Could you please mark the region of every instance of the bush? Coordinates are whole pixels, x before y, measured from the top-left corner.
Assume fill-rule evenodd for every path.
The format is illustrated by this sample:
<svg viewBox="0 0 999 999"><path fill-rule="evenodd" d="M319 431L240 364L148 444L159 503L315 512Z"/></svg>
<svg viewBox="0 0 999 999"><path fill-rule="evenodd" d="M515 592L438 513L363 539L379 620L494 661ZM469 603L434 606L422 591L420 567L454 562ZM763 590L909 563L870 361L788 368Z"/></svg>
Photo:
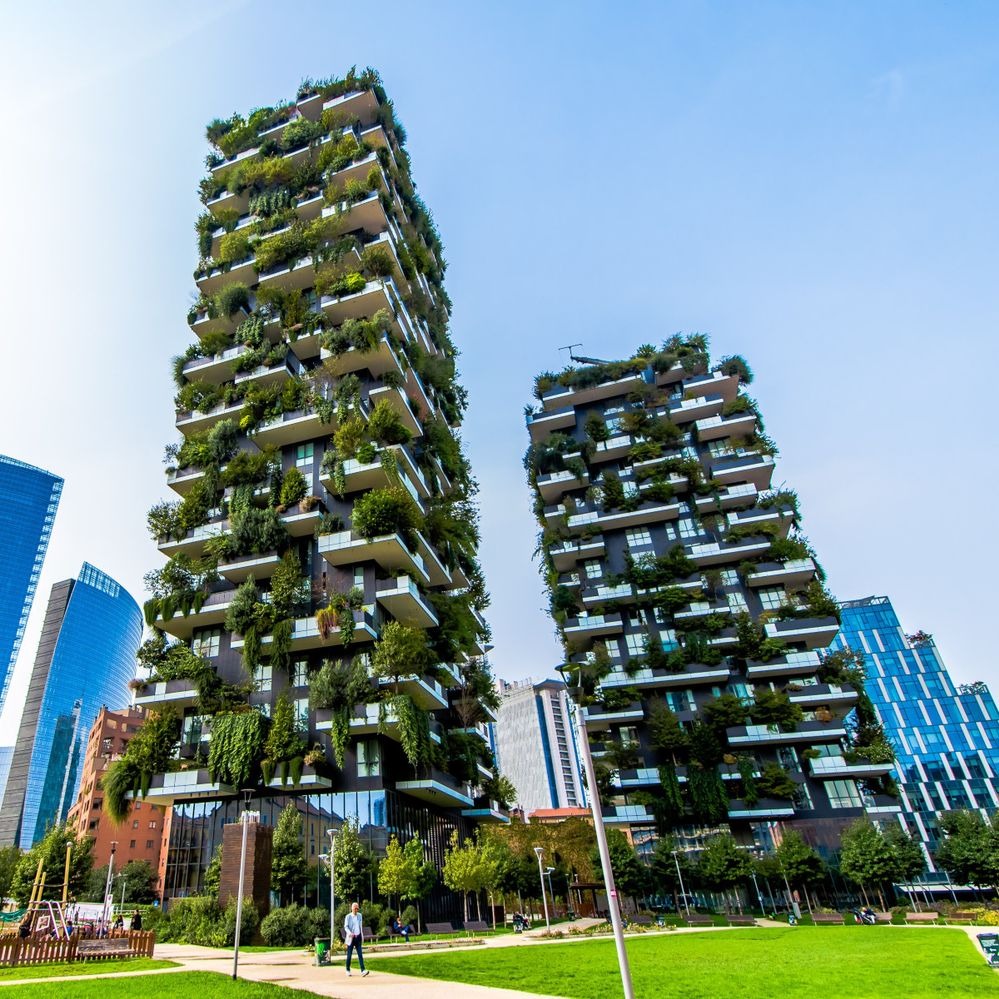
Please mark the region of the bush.
<svg viewBox="0 0 999 999"><path fill-rule="evenodd" d="M353 529L359 535L367 539L380 536L399 533L408 545L413 543L413 533L422 526L422 517L410 494L402 486L391 486L366 492L355 502L352 518Z"/></svg>
<svg viewBox="0 0 999 999"><path fill-rule="evenodd" d="M235 938L236 899L231 897L225 911L220 908L216 899L208 896L196 896L175 901L171 906L168 913L159 915L147 927L156 929L160 940L202 946L220 947L233 946ZM259 923L259 917L252 901L244 898L242 917L241 943L251 943L255 937Z"/></svg>
<svg viewBox="0 0 999 999"><path fill-rule="evenodd" d="M376 937L385 934L392 910L378 903L367 901L361 901L360 905L363 921L363 926L370 930ZM353 902L349 900L337 904L335 912L334 922L337 933L337 938L341 940L344 920Z"/></svg>
<svg viewBox="0 0 999 999"><path fill-rule="evenodd" d="M329 911L323 908L313 909L294 904L273 910L260 924L260 934L264 942L271 946L290 946L311 944L316 937L326 937L329 932Z"/></svg>

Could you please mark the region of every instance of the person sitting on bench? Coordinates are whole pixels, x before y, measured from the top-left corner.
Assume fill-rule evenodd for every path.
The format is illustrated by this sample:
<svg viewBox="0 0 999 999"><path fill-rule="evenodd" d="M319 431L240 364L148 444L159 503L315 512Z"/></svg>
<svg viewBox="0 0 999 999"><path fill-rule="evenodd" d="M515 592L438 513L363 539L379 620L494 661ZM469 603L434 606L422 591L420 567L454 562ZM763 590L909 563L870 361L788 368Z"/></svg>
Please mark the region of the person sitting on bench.
<svg viewBox="0 0 999 999"><path fill-rule="evenodd" d="M393 914L390 923L390 929L393 934L402 935L408 943L410 935L414 932L414 928L410 923L403 926L397 916Z"/></svg>

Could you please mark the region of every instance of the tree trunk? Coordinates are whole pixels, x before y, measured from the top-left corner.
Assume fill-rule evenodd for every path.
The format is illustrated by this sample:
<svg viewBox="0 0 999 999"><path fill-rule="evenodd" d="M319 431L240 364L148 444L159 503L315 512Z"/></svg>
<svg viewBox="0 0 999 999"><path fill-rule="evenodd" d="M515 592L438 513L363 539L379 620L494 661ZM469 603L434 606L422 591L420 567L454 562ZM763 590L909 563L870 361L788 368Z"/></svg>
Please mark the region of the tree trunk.
<svg viewBox="0 0 999 999"><path fill-rule="evenodd" d="M468 892L464 891L463 892L464 919L467 924L469 915L468 900Z"/></svg>
<svg viewBox="0 0 999 999"><path fill-rule="evenodd" d="M495 931L497 927L496 922L496 909L493 892L490 889L489 896L489 902L491 910L492 918L493 930Z"/></svg>
<svg viewBox="0 0 999 999"><path fill-rule="evenodd" d="M474 893L475 900L477 917L478 921L481 921L481 917L480 890L476 890Z"/></svg>

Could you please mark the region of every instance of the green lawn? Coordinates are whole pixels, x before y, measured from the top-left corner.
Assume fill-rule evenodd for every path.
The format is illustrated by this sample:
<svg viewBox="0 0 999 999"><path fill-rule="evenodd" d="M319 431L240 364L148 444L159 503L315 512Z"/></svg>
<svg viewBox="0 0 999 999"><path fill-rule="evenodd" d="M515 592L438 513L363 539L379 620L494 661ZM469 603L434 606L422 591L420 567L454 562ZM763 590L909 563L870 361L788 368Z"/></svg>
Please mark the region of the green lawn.
<svg viewBox="0 0 999 999"><path fill-rule="evenodd" d="M961 930L893 927L829 926L675 934L630 938L627 945L637 999L718 999L761 999L768 996L790 999L866 999L873 996L937 999L941 997L999 997L999 977L975 952L975 946ZM396 957L370 956L371 969L583 999L615 999L622 994L613 940L602 940Z"/></svg>
<svg viewBox="0 0 999 999"><path fill-rule="evenodd" d="M320 999L315 993L296 990L291 991L280 986L243 980L233 982L229 977L209 972L180 972L176 974L139 976L111 983L106 979L99 979L92 982L50 982L17 987L17 995L26 999L107 999L109 994L134 999L195 999L306 999L313 997Z"/></svg>
<svg viewBox="0 0 999 999"><path fill-rule="evenodd" d="M0 968L0 981L25 979L97 974L130 971L145 971L177 966L177 962L145 958L133 959L58 963L11 968L7 967Z"/></svg>

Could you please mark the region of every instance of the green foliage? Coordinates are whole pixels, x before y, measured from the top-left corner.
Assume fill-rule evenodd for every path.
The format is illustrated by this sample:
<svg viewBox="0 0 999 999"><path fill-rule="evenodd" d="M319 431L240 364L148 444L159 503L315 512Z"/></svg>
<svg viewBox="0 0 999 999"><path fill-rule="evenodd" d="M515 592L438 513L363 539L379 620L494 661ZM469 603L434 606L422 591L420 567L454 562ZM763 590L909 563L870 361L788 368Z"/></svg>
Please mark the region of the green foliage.
<svg viewBox="0 0 999 999"><path fill-rule="evenodd" d="M61 895L61 888L63 884L67 849L66 844L71 842L69 889L71 897L83 898L93 864L92 855L93 840L85 837L81 839L77 837L75 831L68 824L53 824L43 838L18 858L10 876L9 893L20 907L25 907L31 895L32 887L40 859L46 878L46 898ZM6 855L8 866L14 860L13 855Z"/></svg>
<svg viewBox="0 0 999 999"><path fill-rule="evenodd" d="M310 706L315 709L329 709L332 713L330 739L337 766L343 768L345 760L345 753L349 735L349 720L355 705L366 702L374 695L363 659L324 660L320 668L309 679Z"/></svg>
<svg viewBox="0 0 999 999"><path fill-rule="evenodd" d="M397 621L388 621L382 629L381 639L375 644L372 659L372 669L376 676L388 678L398 682L402 677L411 675L422 676L429 664L426 634L422 629L410 626Z"/></svg>
<svg viewBox="0 0 999 999"><path fill-rule="evenodd" d="M678 545L672 547L668 553L660 556L649 554L634 558L625 553L625 580L640 589L651 589L669 585L679 580L686 579L696 571L696 564L688 558L682 545Z"/></svg>
<svg viewBox="0 0 999 999"><path fill-rule="evenodd" d="M262 765L266 782L279 769L282 784L287 784L290 778L301 775L302 758L306 749L306 744L301 734L296 720L294 707L286 691L282 691L275 703L264 749L265 754Z"/></svg>
<svg viewBox="0 0 999 999"><path fill-rule="evenodd" d="M344 821L335 838L333 852L334 856L335 884L336 898L359 901L368 895L369 889L369 874L374 864L374 858L368 845L363 842L361 838L357 819L348 817Z"/></svg>
<svg viewBox="0 0 999 999"><path fill-rule="evenodd" d="M266 945L274 947L303 947L311 945L315 938L329 936L330 916L328 909L320 908L310 908L293 903L272 910L260 923L260 935Z"/></svg>
<svg viewBox="0 0 999 999"><path fill-rule="evenodd" d="M11 886L15 872L22 856L20 848L14 845L0 846L0 898L11 898Z"/></svg>
<svg viewBox="0 0 999 999"><path fill-rule="evenodd" d="M740 849L731 834L724 834L710 838L705 844L697 865L698 877L705 886L714 891L725 891L740 883L749 876L751 866L749 857L744 850Z"/></svg>
<svg viewBox="0 0 999 999"><path fill-rule="evenodd" d="M146 793L152 774L165 772L171 768L173 750L180 734L180 719L171 707L150 711L138 732L132 737L120 759L113 761L101 779L101 784L104 791L104 810L114 822L121 823L127 816L131 807L128 792Z"/></svg>
<svg viewBox="0 0 999 999"><path fill-rule="evenodd" d="M634 848L622 831L611 828L607 830L607 842L611 866L617 890L621 893L634 898L644 894L648 886L648 871L638 858ZM591 862L596 871L601 870L599 853L595 847L591 853Z"/></svg>
<svg viewBox="0 0 999 999"><path fill-rule="evenodd" d="M747 362L739 354L723 357L713 369L727 375L737 375L741 384L750 384L753 379L753 373Z"/></svg>
<svg viewBox="0 0 999 999"><path fill-rule="evenodd" d="M745 725L748 714L748 709L737 695L729 693L723 693L718 697L703 703L701 712L704 722L716 731L723 738L728 727L739 727Z"/></svg>
<svg viewBox="0 0 999 999"><path fill-rule="evenodd" d="M208 767L214 781L240 788L249 782L255 766L262 759L266 734L267 721L258 711L250 710L240 713L224 713L216 715L213 720Z"/></svg>
<svg viewBox="0 0 999 999"><path fill-rule="evenodd" d="M217 899L219 894L221 879L222 853L223 849L222 843L218 843L212 857L211 861L206 869L202 884L205 894L209 895Z"/></svg>
<svg viewBox="0 0 999 999"><path fill-rule="evenodd" d="M271 889L279 895L282 905L286 904L299 893L309 877L309 872L302 837L303 824L301 814L296 804L292 801L283 808L274 829L272 847Z"/></svg>
<svg viewBox="0 0 999 999"><path fill-rule="evenodd" d="M410 494L401 486L389 486L366 492L355 501L352 514L352 524L354 532L367 540L386 535L399 534L411 549L416 543L415 533L422 525L422 516Z"/></svg>
<svg viewBox="0 0 999 999"><path fill-rule="evenodd" d="M774 691L767 687L756 687L754 694L754 704L751 708L752 717L755 724L779 726L783 731L791 731L802 721L803 715L800 706L792 702L785 691Z"/></svg>
<svg viewBox="0 0 999 999"><path fill-rule="evenodd" d="M762 766L761 774L756 780L756 788L761 797L788 800L793 800L797 791L798 786L785 769L775 762L768 762Z"/></svg>
<svg viewBox="0 0 999 999"><path fill-rule="evenodd" d="M650 710L649 717L649 730L652 747L672 755L674 759L677 753L689 747L689 737L680 722L676 714L668 708L661 702L654 702Z"/></svg>
<svg viewBox="0 0 999 999"><path fill-rule="evenodd" d="M728 811L728 796L724 783L715 766L691 764L688 768L688 783L693 819L708 825L718 824L726 819Z"/></svg>
<svg viewBox="0 0 999 999"><path fill-rule="evenodd" d="M297 467L293 467L284 474L280 496L280 506L287 508L297 503L307 495L308 487L304 476Z"/></svg>
<svg viewBox="0 0 999 999"><path fill-rule="evenodd" d="M398 722L400 742L401 748L411 764L416 767L430 759L432 743L430 739L429 716L426 711L419 707L408 694L399 694L394 695L384 702L385 710L394 714Z"/></svg>
<svg viewBox="0 0 999 999"><path fill-rule="evenodd" d="M938 866L948 871L952 879L960 883L999 886L999 830L994 817L991 821L983 818L977 811L960 810L944 813L940 818L940 826L943 836L934 854Z"/></svg>
<svg viewBox="0 0 999 999"><path fill-rule="evenodd" d="M376 404L371 413L368 423L368 431L373 439L384 445L405 444L411 440L412 434L404 424L396 409L386 399L381 399Z"/></svg>

